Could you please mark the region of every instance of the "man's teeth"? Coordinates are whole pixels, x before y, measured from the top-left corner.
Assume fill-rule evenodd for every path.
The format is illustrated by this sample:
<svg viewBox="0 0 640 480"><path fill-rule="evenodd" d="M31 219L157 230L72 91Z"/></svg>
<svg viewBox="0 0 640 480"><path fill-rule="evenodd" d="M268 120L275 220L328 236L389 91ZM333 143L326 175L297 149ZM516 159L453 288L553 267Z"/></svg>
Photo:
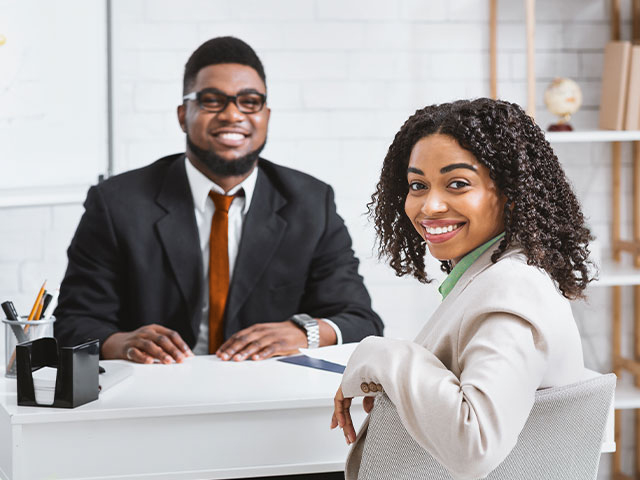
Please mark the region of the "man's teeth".
<svg viewBox="0 0 640 480"><path fill-rule="evenodd" d="M462 224L456 224L454 225L449 225L445 227L425 227L425 228L428 234L435 235L451 232L460 226Z"/></svg>
<svg viewBox="0 0 640 480"><path fill-rule="evenodd" d="M224 139L235 140L240 140L244 138L244 135L239 133L225 132L223 133L218 134L218 136Z"/></svg>

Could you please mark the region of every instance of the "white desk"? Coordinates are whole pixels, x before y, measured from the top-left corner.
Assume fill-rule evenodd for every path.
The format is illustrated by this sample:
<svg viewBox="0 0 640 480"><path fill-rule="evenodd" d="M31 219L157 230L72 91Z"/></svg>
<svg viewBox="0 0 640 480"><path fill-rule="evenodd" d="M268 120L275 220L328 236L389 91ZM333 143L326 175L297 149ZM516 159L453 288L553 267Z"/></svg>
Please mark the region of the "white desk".
<svg viewBox="0 0 640 480"><path fill-rule="evenodd" d="M128 479L145 480L213 479L343 470L348 449L341 430L329 430L334 395L342 377L338 374L270 360L261 362L227 363L212 357L196 357L180 365L134 365L132 376L102 393L97 401L72 409L60 409L16 406L16 380L0 378L0 476L6 480L51 479ZM353 349L353 344L333 348L334 361L347 359ZM352 409L355 423L359 426L364 418L361 402ZM108 372L110 363L122 361L100 362Z"/></svg>

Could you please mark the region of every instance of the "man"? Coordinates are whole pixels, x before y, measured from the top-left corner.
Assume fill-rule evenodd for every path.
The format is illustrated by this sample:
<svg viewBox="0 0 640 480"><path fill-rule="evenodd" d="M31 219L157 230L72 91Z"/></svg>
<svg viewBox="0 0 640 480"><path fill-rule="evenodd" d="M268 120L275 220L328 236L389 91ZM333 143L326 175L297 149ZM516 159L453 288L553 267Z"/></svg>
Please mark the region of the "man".
<svg viewBox="0 0 640 480"><path fill-rule="evenodd" d="M180 126L186 134L186 153L165 157L148 166L112 178L88 190L84 213L68 251L69 264L61 287L55 334L61 344L71 345L98 337L103 359L126 359L142 363L178 363L194 353L216 353L222 360L258 360L296 352L299 348L357 341L368 335L382 335L382 322L370 308L370 298L357 272L358 262L351 249L351 241L342 219L337 215L331 187L309 176L258 157L266 142L270 110L267 106L264 68L251 46L231 36L208 40L194 52L184 68L184 102L177 109Z"/></svg>

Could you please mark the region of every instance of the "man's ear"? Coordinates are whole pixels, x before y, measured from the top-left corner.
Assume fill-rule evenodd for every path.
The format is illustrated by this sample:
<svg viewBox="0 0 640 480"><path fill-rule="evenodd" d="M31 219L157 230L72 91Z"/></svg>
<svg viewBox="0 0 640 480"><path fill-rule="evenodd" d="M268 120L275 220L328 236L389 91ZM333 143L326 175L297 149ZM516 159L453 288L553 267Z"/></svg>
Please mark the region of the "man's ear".
<svg viewBox="0 0 640 480"><path fill-rule="evenodd" d="M266 113L267 119L267 125L268 125L270 118L271 110L270 108L265 106Z"/></svg>
<svg viewBox="0 0 640 480"><path fill-rule="evenodd" d="M186 133L186 109L184 104L182 104L177 107L177 114L179 123L181 127L182 131Z"/></svg>

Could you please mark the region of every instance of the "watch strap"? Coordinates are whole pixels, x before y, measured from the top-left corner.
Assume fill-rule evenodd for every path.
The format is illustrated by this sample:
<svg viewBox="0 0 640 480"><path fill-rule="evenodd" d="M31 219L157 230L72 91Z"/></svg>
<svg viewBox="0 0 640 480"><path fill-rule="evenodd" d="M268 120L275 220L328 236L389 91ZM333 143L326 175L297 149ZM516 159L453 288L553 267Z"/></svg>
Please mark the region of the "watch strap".
<svg viewBox="0 0 640 480"><path fill-rule="evenodd" d="M292 322L298 326L306 332L308 344L308 348L318 348L320 341L319 325L317 319L313 318L307 314L296 314L291 317Z"/></svg>

